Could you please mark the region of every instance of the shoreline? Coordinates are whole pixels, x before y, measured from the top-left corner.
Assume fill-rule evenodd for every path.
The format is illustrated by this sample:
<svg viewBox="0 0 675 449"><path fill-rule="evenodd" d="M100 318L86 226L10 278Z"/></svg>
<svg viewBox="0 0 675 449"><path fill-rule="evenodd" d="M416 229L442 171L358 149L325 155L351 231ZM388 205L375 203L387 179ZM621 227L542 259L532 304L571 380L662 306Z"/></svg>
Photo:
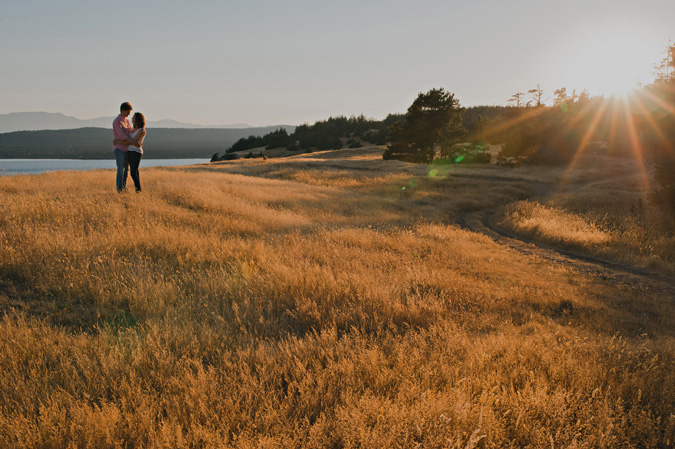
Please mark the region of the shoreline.
<svg viewBox="0 0 675 449"><path fill-rule="evenodd" d="M56 171L82 171L102 169L116 169L116 161L112 159L0 159L0 177L18 175L28 175L39 174ZM167 166L177 166L196 165L210 162L210 159L204 158L186 158L154 159L149 158L141 160L141 168L145 168Z"/></svg>

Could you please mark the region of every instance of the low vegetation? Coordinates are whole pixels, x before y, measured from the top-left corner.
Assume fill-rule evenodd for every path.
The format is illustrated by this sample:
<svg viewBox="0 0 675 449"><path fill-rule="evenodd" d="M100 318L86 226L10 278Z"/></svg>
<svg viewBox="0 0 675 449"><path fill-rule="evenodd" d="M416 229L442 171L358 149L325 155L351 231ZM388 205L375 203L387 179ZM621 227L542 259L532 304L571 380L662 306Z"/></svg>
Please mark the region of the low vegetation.
<svg viewBox="0 0 675 449"><path fill-rule="evenodd" d="M457 165L429 166L382 160L382 147L315 153L275 160L250 159L185 168L144 169L144 194L114 194L112 170L0 178L0 377L0 446L20 448L211 447L670 447L675 440L675 336L672 325L675 314L673 294L600 278L573 265L561 266L535 254L520 253L464 226L468 217L499 220L512 231L558 245L669 273L673 272L673 234L653 225L659 217L644 209L626 229L614 226L644 195L642 182L624 183L621 199L614 189L629 161L613 169L591 158L572 169ZM591 212L602 206L602 220Z"/></svg>
<svg viewBox="0 0 675 449"><path fill-rule="evenodd" d="M588 156L583 159L582 165L572 173L560 174L560 183L554 193L520 201L508 205L499 223L503 228L539 243L595 256L605 260L618 261L631 266L655 269L675 275L675 218L669 209L650 199L652 192L658 189L656 182L650 179L645 185L644 173L634 159L613 157Z"/></svg>
<svg viewBox="0 0 675 449"><path fill-rule="evenodd" d="M403 118L401 114L389 114L384 120L378 120L367 118L363 115L347 117L339 116L316 122L312 125L302 124L289 134L286 129L281 128L263 135L252 135L241 138L229 147L223 155L214 154L212 158L213 162L237 159L240 154L255 149L261 150L263 149L270 150L282 148L294 153L300 152L304 153L319 150L339 149L344 147L355 148L363 147L363 143L378 145L384 145L389 135L389 127Z"/></svg>

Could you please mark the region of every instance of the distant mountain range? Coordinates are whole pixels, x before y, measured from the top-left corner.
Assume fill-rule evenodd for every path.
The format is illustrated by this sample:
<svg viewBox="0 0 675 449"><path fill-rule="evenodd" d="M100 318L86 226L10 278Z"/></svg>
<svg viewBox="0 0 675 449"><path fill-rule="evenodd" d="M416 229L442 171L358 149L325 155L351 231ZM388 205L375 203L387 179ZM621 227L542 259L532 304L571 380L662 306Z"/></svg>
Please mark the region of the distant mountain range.
<svg viewBox="0 0 675 449"><path fill-rule="evenodd" d="M59 113L35 112L16 112L18 113L0 114L0 133L5 133L19 131L52 130L76 129L89 127L106 128L110 128L115 116L95 118L93 119L80 119ZM145 124L147 128L178 128L201 129L235 129L251 128L250 125L243 123L227 125L219 125L207 126L180 122L175 120L166 119L158 121L149 121Z"/></svg>

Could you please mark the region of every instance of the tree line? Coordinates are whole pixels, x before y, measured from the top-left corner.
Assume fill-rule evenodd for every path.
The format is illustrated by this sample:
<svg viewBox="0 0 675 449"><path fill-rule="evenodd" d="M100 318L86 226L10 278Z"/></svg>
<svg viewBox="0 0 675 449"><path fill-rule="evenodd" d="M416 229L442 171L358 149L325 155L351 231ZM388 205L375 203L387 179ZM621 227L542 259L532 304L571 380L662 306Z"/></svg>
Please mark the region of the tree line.
<svg viewBox="0 0 675 449"><path fill-rule="evenodd" d="M487 150L490 143L502 146L496 162L504 165L529 164L568 164L587 147L595 145L594 150L617 156L637 155L654 163L661 194L675 208L675 49L675 45L669 45L664 60L658 64L654 83L643 87L628 99L592 97L587 90L568 92L565 87L554 90L551 106L544 103L544 90L539 86L513 95L508 106L483 106L463 108L453 94L439 87L419 94L405 114L391 114L381 121L359 116L346 117L342 116L299 126L291 133L278 129L260 137L250 136L236 141L222 157L214 154L213 161L237 157L235 153L258 148L269 149L283 147L293 151L326 150L360 146L364 143L387 145L382 157L416 163L465 163L490 162L491 156Z"/></svg>
<svg viewBox="0 0 675 449"><path fill-rule="evenodd" d="M273 149L283 147L290 151L305 152L312 151L338 149L345 147L354 148L360 147L364 144L381 145L386 144L390 126L404 117L400 114L390 114L383 120L378 120L367 118L363 115L347 117L343 116L331 117L326 120L318 121L311 125L305 123L298 126L290 134L284 129L277 129L262 136L254 136L242 137L226 150L224 155L215 154L212 157L212 161L217 161L237 158L237 153L258 149Z"/></svg>
<svg viewBox="0 0 675 449"><path fill-rule="evenodd" d="M564 88L554 90L553 105L545 105L542 100L543 92L540 86L528 91L529 97L521 92L515 93L507 107L462 108L453 94L441 89L435 89L419 94L407 111L403 119L392 126L384 158L424 163L490 162L487 144L501 144L498 162L507 165L526 163L555 165L568 164L585 150L601 151L608 155L636 157L653 164L659 188L652 194L660 198L659 203L667 206L675 213L675 45L670 44L665 59L658 64L654 83L640 88L625 98L591 97L587 90L569 92Z"/></svg>

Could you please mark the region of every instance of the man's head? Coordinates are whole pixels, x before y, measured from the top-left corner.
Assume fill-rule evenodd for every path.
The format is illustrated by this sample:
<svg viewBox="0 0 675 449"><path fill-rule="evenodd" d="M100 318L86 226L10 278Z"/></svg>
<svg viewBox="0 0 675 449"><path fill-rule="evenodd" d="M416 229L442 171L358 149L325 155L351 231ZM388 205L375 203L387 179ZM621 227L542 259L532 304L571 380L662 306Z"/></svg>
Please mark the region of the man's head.
<svg viewBox="0 0 675 449"><path fill-rule="evenodd" d="M131 112L133 108L132 107L130 103L126 102L125 102L121 104L120 109L120 115L121 115L126 118Z"/></svg>

